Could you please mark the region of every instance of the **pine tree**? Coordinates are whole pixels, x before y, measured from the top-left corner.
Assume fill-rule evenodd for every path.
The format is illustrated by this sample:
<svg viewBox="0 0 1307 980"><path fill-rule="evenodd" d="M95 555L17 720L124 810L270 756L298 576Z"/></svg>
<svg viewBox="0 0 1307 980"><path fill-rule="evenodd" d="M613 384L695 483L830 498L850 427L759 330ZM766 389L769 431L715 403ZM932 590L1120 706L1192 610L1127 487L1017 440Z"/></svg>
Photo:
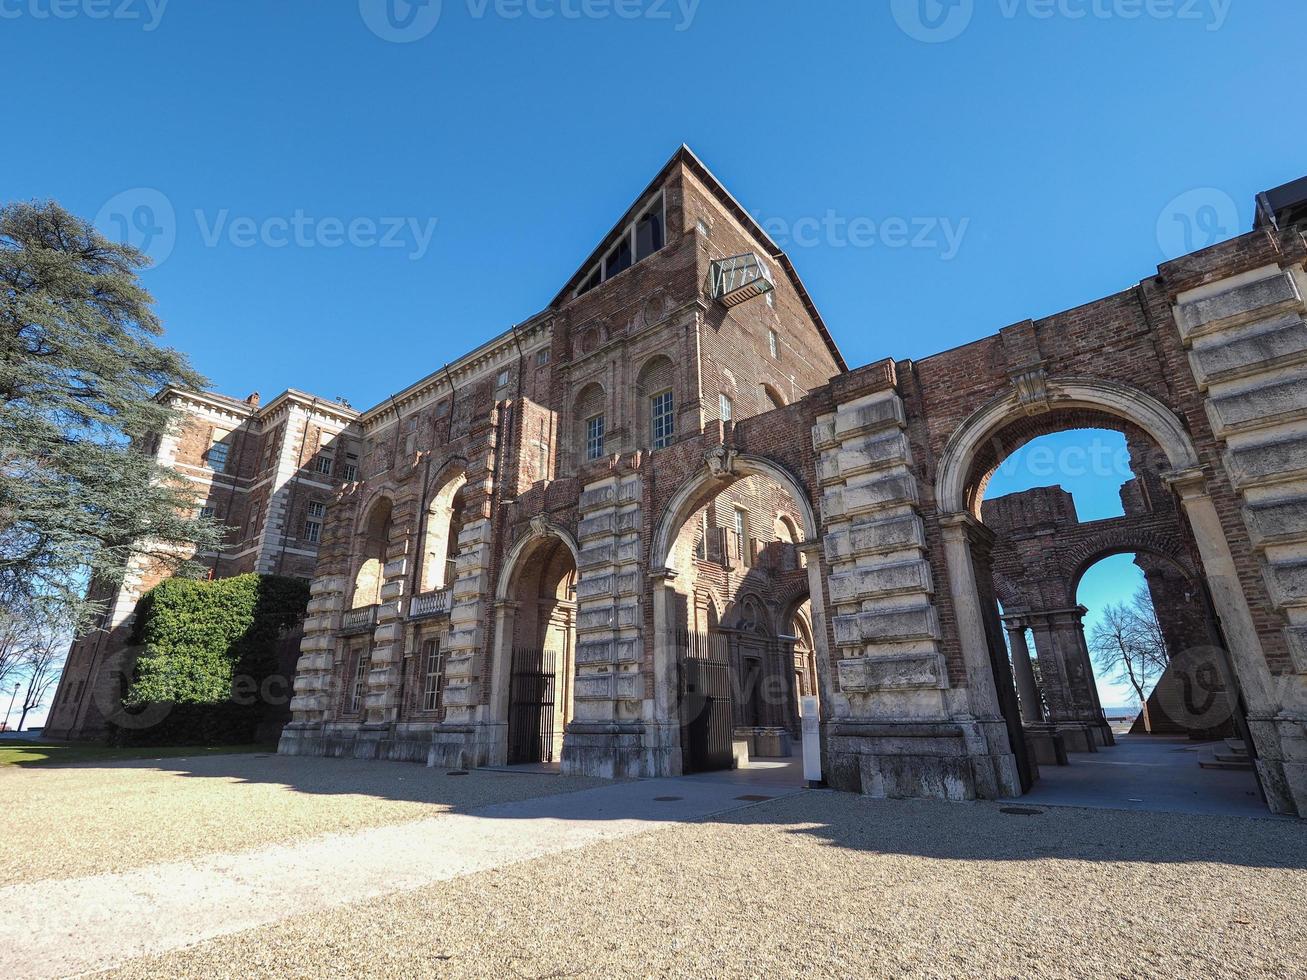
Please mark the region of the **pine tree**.
<svg viewBox="0 0 1307 980"><path fill-rule="evenodd" d="M153 397L166 386L203 387L204 381L181 354L155 343L163 330L136 272L149 262L138 250L106 240L89 224L53 202L0 206L0 606L14 614L38 614L42 607L77 623L96 609L85 597L90 584L101 595L121 582L130 562L142 556L163 563L170 572L185 572L196 549L216 547L219 527L198 515L194 491L145 452L175 422L176 412Z"/></svg>

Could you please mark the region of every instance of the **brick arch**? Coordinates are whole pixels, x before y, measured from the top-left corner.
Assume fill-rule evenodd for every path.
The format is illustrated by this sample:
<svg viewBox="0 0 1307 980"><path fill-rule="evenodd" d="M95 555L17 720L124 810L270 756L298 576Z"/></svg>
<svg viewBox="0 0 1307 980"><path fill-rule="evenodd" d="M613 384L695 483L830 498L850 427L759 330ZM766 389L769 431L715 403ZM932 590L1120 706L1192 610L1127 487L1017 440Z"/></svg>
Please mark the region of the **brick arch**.
<svg viewBox="0 0 1307 980"><path fill-rule="evenodd" d="M1015 389L990 401L972 414L953 433L942 451L936 478L936 495L941 514L970 513L977 518L984 487L1001 460L1037 436L1078 428L1105 428L1128 432L1132 425L1148 437L1165 458L1164 468L1179 471L1197 468L1200 459L1187 431L1175 413L1151 395L1122 384L1101 379L1063 378L1047 380L1044 408L1024 402Z"/></svg>
<svg viewBox="0 0 1307 980"><path fill-rule="evenodd" d="M1102 560L1113 555L1145 553L1163 558L1179 569L1191 583L1198 584L1202 578L1183 543L1175 536L1156 531L1120 528L1108 530L1086 541L1067 554L1062 575L1067 583L1066 600L1068 607L1075 605L1080 582L1089 569Z"/></svg>

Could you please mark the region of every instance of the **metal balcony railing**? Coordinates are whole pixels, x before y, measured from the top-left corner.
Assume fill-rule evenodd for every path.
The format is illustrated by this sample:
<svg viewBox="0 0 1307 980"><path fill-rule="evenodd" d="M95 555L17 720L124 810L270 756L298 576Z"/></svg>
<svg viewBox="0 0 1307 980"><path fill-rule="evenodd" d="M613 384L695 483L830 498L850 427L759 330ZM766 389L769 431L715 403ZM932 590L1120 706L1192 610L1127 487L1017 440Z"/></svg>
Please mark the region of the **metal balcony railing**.
<svg viewBox="0 0 1307 980"><path fill-rule="evenodd" d="M775 288L771 272L766 263L754 252L712 262L711 276L713 297L729 308L771 291Z"/></svg>
<svg viewBox="0 0 1307 980"><path fill-rule="evenodd" d="M449 614L451 605L452 589L446 588L414 596L410 603L409 618L413 619L445 615Z"/></svg>

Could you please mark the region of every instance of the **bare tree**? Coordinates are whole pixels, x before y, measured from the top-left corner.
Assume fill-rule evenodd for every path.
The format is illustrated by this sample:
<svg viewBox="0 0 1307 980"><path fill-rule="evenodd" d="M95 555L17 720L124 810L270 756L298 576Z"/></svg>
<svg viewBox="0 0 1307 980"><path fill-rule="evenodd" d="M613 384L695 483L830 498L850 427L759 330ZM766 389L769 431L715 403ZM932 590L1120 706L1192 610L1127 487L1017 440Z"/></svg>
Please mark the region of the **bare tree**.
<svg viewBox="0 0 1307 980"><path fill-rule="evenodd" d="M31 624L26 620L8 611L0 612L0 685L4 685L19 669L23 661L31 630Z"/></svg>
<svg viewBox="0 0 1307 980"><path fill-rule="evenodd" d="M1148 706L1148 697L1167 665L1168 658L1160 624L1147 589L1141 588L1129 602L1109 605L1104 611L1102 619L1095 627L1089 643L1095 661L1100 668L1111 673L1111 680L1129 683L1141 701L1145 731L1152 732Z"/></svg>
<svg viewBox="0 0 1307 980"><path fill-rule="evenodd" d="M51 630L37 635L28 645L20 671L26 678L26 687L23 693L22 707L17 729L21 732L28 713L44 704L47 696L60 675L63 664L61 655L67 640L57 631Z"/></svg>

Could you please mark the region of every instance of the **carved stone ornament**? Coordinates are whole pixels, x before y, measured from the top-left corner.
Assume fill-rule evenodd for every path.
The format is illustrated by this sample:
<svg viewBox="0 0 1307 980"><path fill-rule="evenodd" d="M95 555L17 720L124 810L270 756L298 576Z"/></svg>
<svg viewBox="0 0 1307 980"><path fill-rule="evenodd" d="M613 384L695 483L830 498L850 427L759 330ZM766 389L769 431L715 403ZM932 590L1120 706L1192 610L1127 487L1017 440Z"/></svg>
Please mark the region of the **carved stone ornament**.
<svg viewBox="0 0 1307 980"><path fill-rule="evenodd" d="M530 519L530 530L534 535L543 536L550 534L549 526L549 522L546 516L542 514L539 514Z"/></svg>
<svg viewBox="0 0 1307 980"><path fill-rule="evenodd" d="M1010 376L1021 406L1028 415L1037 415L1051 410L1050 393L1046 369L1042 362L1013 372Z"/></svg>
<svg viewBox="0 0 1307 980"><path fill-rule="evenodd" d="M711 475L716 479L727 479L736 475L735 461L738 453L735 449L719 444L705 454L705 460Z"/></svg>

